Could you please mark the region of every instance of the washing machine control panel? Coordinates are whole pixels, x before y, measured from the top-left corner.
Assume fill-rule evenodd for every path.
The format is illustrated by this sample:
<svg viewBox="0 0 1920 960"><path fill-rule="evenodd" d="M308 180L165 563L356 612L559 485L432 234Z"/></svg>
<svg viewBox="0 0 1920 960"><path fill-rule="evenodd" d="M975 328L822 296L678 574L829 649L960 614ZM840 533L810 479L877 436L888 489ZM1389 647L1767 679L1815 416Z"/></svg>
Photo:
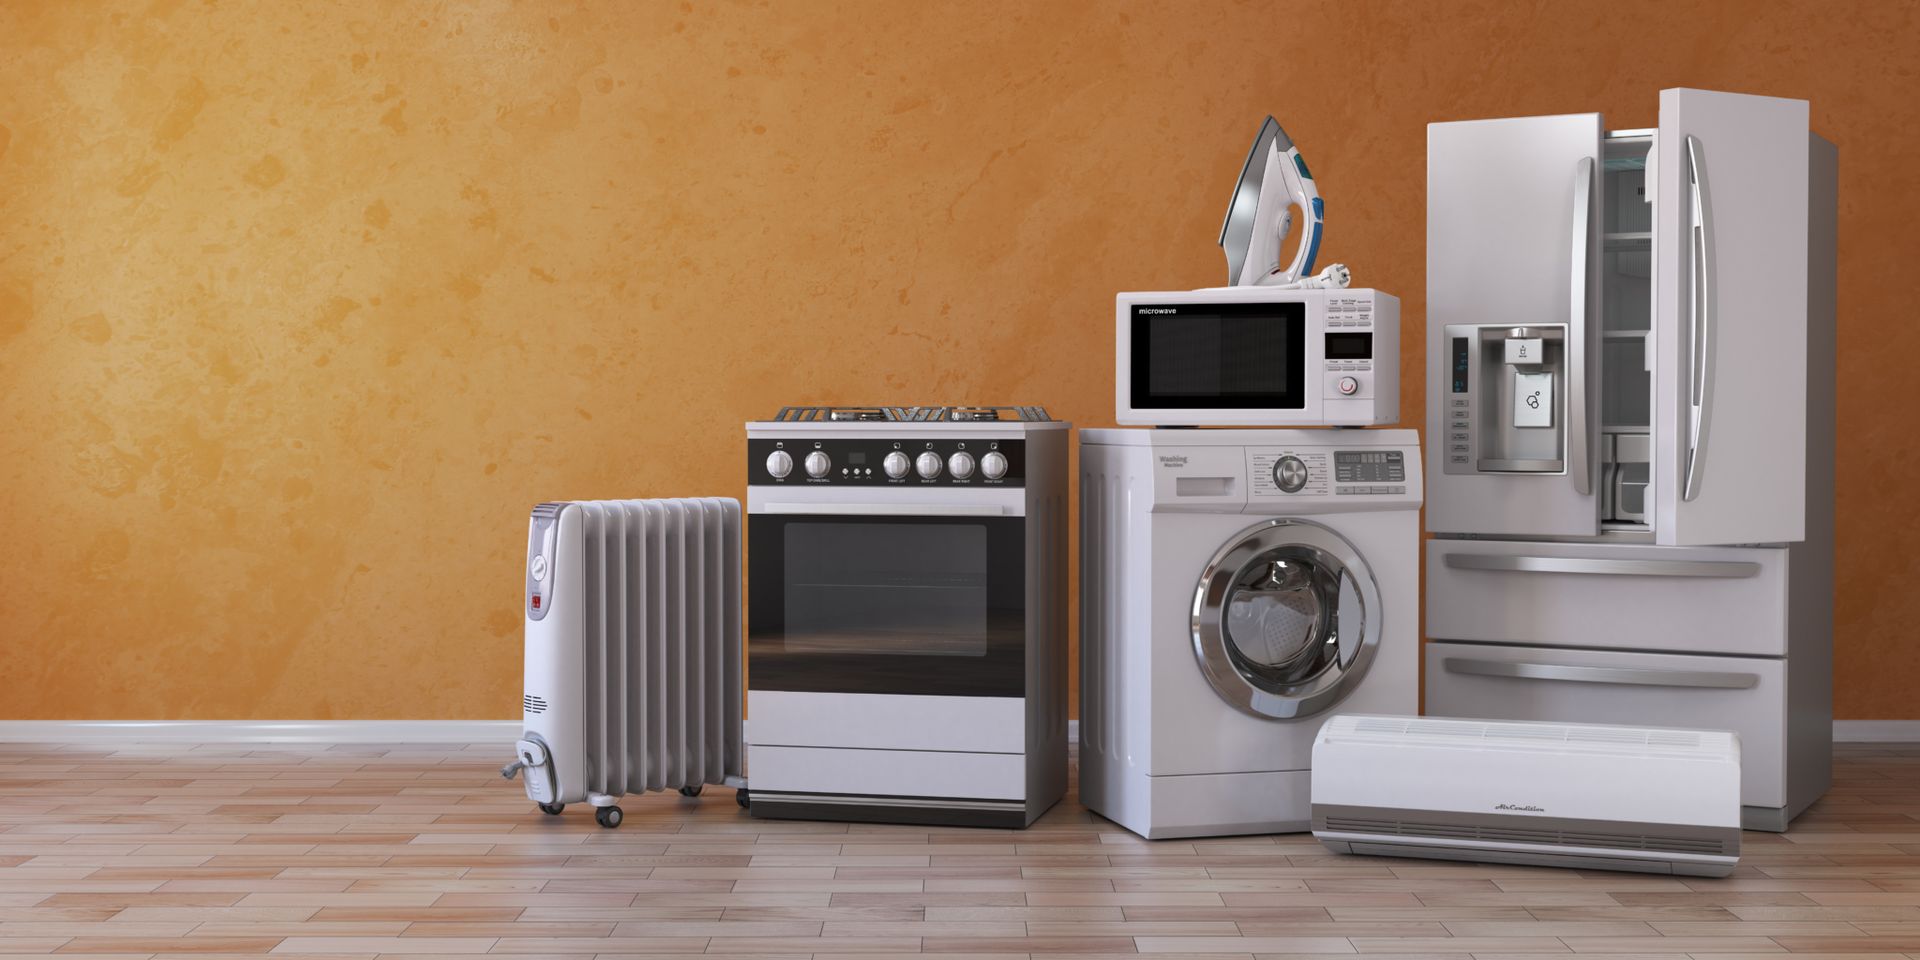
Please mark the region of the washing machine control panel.
<svg viewBox="0 0 1920 960"><path fill-rule="evenodd" d="M1282 449L1269 450L1248 449L1253 496L1323 496L1330 493L1329 484L1334 472L1328 451L1311 449Z"/></svg>
<svg viewBox="0 0 1920 960"><path fill-rule="evenodd" d="M1374 447L1353 448L1303 447L1247 448L1247 466L1250 496L1254 499L1281 499L1294 500L1304 497L1331 498L1352 504L1385 507L1400 501L1420 499L1417 453L1405 449Z"/></svg>

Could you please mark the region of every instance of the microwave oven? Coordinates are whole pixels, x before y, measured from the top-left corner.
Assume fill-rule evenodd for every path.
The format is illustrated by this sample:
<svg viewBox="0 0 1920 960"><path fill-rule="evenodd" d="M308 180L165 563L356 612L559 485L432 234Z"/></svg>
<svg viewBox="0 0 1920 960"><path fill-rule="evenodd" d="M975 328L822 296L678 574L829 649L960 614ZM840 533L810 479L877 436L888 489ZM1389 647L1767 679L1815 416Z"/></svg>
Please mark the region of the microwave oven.
<svg viewBox="0 0 1920 960"><path fill-rule="evenodd" d="M1116 419L1122 425L1193 426L1366 426L1396 423L1399 417L1399 300L1373 289L1276 289L1245 286L1178 292L1125 292L1116 297Z"/></svg>

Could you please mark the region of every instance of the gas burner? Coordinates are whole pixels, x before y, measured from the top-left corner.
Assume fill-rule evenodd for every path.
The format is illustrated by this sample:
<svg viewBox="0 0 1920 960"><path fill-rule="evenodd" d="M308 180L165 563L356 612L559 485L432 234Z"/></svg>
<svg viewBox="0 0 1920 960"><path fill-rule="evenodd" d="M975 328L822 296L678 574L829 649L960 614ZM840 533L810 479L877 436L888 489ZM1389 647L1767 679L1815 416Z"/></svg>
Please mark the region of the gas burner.
<svg viewBox="0 0 1920 960"><path fill-rule="evenodd" d="M969 422L994 421L1048 422L1052 420L1043 407L1033 406L944 406L917 405L913 406L865 406L861 407L811 406L783 407L773 420L777 422L816 421L851 422Z"/></svg>

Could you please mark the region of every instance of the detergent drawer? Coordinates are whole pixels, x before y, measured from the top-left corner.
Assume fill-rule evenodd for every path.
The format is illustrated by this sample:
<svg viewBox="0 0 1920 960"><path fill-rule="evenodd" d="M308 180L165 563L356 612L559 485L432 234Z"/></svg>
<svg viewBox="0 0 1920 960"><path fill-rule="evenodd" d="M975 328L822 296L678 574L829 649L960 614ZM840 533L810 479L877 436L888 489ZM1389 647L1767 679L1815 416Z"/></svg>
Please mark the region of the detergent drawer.
<svg viewBox="0 0 1920 960"><path fill-rule="evenodd" d="M1681 655L1443 642L1426 644L1425 711L1429 716L1731 730L1741 739L1743 806L1775 808L1785 806L1786 661L1780 659Z"/></svg>
<svg viewBox="0 0 1920 960"><path fill-rule="evenodd" d="M1572 646L1671 652L1782 656L1787 652L1787 552L1785 548L1691 548L1639 545L1431 539L1427 543L1426 635L1432 639Z"/></svg>

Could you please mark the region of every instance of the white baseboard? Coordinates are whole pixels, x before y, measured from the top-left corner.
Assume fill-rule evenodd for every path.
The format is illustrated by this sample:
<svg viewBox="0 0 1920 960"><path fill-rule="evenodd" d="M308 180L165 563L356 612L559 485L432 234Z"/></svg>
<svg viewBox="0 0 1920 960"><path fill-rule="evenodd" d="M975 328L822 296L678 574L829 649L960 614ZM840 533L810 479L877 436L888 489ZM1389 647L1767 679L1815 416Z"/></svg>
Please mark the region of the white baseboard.
<svg viewBox="0 0 1920 960"><path fill-rule="evenodd" d="M45 721L0 721L0 742L193 742L216 743L255 742L307 743L511 743L521 732L520 720L372 720L350 721ZM1834 741L1848 743L1893 742L1920 742L1920 720L1835 720ZM1068 741L1079 742L1079 721L1068 720Z"/></svg>
<svg viewBox="0 0 1920 960"><path fill-rule="evenodd" d="M1834 725L1834 741L1844 743L1903 742L1920 742L1920 720L1835 720Z"/></svg>
<svg viewBox="0 0 1920 960"><path fill-rule="evenodd" d="M0 742L72 743L77 742L179 743L184 742L219 743L438 743L497 742L506 749L521 734L521 720L384 720L300 721L0 721Z"/></svg>

